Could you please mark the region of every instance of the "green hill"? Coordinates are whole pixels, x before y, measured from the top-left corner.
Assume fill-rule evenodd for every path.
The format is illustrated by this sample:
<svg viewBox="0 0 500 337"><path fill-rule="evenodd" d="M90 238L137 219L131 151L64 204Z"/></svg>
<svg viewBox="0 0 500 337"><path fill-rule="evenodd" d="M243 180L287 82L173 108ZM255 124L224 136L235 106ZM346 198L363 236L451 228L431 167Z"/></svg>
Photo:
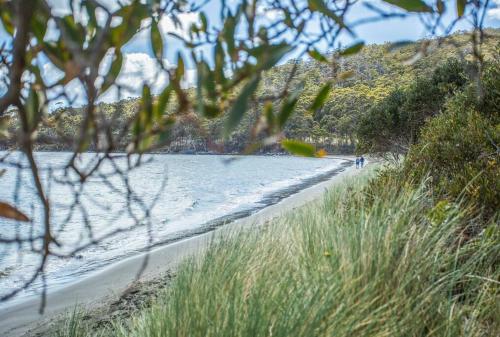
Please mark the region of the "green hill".
<svg viewBox="0 0 500 337"><path fill-rule="evenodd" d="M473 50L470 33L460 32L443 39L425 39L395 48L393 44L367 45L358 53L352 56L339 58L334 66L311 59L303 60L292 60L268 71L258 90L250 111L236 130L227 140L222 137L224 118L210 120L193 113L176 124L172 133L169 145L158 149L160 151L200 151L241 152L247 145L255 124L262 112L264 104L263 97L271 97L278 94L287 81L290 72L296 65L296 71L291 81L291 88L302 88L294 114L289 120L285 130L285 136L315 144L319 148L324 148L333 153L353 153L356 140L356 129L359 121L369 108L386 97L394 90L407 88L419 78L429 77L433 70L449 58L472 59ZM37 141L38 148L55 150L72 149L82 121L82 108L62 108L53 112L38 134ZM116 115L117 124L112 133L117 142L115 150L124 150L130 139L130 133L121 131L131 120L139 108L139 98L107 104L103 103L99 104L99 110L109 117ZM500 40L500 29L491 29L486 31L486 38L481 48L486 60L495 55L495 49ZM314 100L315 95L324 83L335 79L335 84L322 108L312 112L308 108ZM265 152L280 151L279 145L274 145L260 150ZM167 107L166 115L175 108L175 102L171 102ZM270 99L274 106L280 106L280 98ZM11 131L14 132L15 121L11 119ZM189 89L189 94L194 96L194 89ZM16 144L6 143L11 147ZM335 57L330 53L329 58Z"/></svg>

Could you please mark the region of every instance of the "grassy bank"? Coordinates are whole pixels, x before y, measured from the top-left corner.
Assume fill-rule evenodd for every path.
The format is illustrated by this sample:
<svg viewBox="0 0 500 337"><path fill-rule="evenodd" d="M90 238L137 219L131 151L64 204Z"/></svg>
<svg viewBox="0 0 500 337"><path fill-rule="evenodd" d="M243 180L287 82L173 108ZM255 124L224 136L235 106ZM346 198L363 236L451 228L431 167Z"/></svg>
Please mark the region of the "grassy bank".
<svg viewBox="0 0 500 337"><path fill-rule="evenodd" d="M301 208L257 231L241 232L214 244L206 255L194 258L181 266L170 286L159 294L153 304L126 320L116 321L107 329L97 329L74 318L61 327L61 336L236 336L492 336L500 333L500 293L499 289L500 271L494 259L500 255L499 230L490 230L463 244L460 233L470 224L465 222L463 206L433 207L424 188L401 188L401 182L390 180L376 190L368 177L375 174L371 172L361 178L355 178L326 193L322 200Z"/></svg>

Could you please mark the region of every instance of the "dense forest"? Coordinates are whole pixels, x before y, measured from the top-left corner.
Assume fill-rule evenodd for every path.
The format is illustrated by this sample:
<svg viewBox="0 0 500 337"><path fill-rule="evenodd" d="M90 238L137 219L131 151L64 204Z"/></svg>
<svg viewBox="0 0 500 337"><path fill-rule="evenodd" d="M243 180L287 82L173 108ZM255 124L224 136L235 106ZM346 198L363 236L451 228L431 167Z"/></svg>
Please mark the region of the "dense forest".
<svg viewBox="0 0 500 337"><path fill-rule="evenodd" d="M276 109L291 102L282 102L278 94L289 80L296 91L293 114L284 128L284 137L310 143L331 153L353 153L357 150L363 152L406 153L410 145L417 140L420 128L428 118L441 112L447 96L462 88L477 77L478 70L468 63L474 56L470 33L460 32L441 39L425 39L411 43L368 45L355 55L341 57L334 67L321 61L315 54L304 60L292 60L268 70L254 96L249 113L245 115L237 129L228 137L224 137L224 118L209 119L193 113L176 123L167 145L155 150L169 152L219 152L232 153L246 151L251 134L256 132L254 123L268 110ZM51 113L50 122L39 129L36 142L38 149L53 150L74 149L74 136L81 128L83 107L75 108L61 108ZM98 109L110 116L116 116L117 126L113 132L120 135L120 125L129 122L140 108L140 98L128 98L115 103L100 103ZM482 53L486 67L498 56L500 29L485 30L485 39L482 45ZM328 80L334 84L321 106L316 109L311 107L317 93ZM115 150L124 150L132 135L125 132ZM278 143L268 146L262 146L256 151L265 152L282 152ZM176 103L173 99L166 107L166 115L175 109ZM383 114L402 114L389 122ZM15 121L11 118L9 130L14 133ZM194 96L196 88L190 88L189 95ZM12 147L16 145L4 143L4 147ZM402 106L404 111L394 112Z"/></svg>

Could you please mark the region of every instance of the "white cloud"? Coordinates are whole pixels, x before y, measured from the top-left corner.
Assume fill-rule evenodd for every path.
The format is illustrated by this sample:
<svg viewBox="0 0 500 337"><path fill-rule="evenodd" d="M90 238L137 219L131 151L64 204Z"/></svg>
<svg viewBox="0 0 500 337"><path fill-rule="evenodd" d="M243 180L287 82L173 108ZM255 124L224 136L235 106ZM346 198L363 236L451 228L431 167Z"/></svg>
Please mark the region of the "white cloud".
<svg viewBox="0 0 500 337"><path fill-rule="evenodd" d="M194 12L189 13L182 13L177 16L180 22L180 25L175 25L174 21L167 15L162 16L160 22L160 26L162 33L166 34L167 33L174 33L186 39L190 38L189 37L189 30L192 24L196 24L200 23L199 14Z"/></svg>
<svg viewBox="0 0 500 337"><path fill-rule="evenodd" d="M168 77L161 68L156 59L145 53L130 53L125 54L121 70L116 82L117 86L114 86L99 98L100 101L111 102L124 98L140 96L144 84L150 85L153 93L158 93L168 82ZM111 61L111 57L106 57L100 68L103 70L108 68ZM164 66L169 67L168 61L164 60ZM121 88L119 93L117 85Z"/></svg>
<svg viewBox="0 0 500 337"><path fill-rule="evenodd" d="M270 22L274 22L275 21L283 18L284 16L283 11L279 10L280 9L269 8L265 5L260 3L257 6L256 12L257 16Z"/></svg>
<svg viewBox="0 0 500 337"><path fill-rule="evenodd" d="M500 20L500 0L492 0L494 7L488 10L488 16L491 18L495 19Z"/></svg>
<svg viewBox="0 0 500 337"><path fill-rule="evenodd" d="M71 12L70 5L70 1L74 0L48 0L48 3L52 10L52 14L60 16L67 15ZM124 4L130 3L130 1L106 0L98 0L99 3L111 11L115 11L120 8L120 2ZM74 1L73 4L77 6L74 7L77 8L78 2Z"/></svg>
<svg viewBox="0 0 500 337"><path fill-rule="evenodd" d="M113 102L124 98L141 96L143 84L148 84L154 94L158 93L168 84L168 76L161 68L156 59L148 55L146 49L150 40L149 29L142 29L128 44L134 43L140 47L129 53L125 53L121 70L116 82L117 86L113 86L105 93L99 97L98 101ZM51 102L49 109L66 105L80 106L87 103L84 87L78 79L74 79L63 87L59 86L49 91L48 95ZM180 24L176 25L172 19L166 15L160 19L160 28L165 38L168 33L174 33L186 39L189 39L189 30L192 25L200 22L198 13L180 13L178 17ZM42 76L47 85L52 85L64 77L64 73L46 59L40 61L42 68ZM54 15L65 15L70 14L69 0L48 0L49 4L53 10ZM196 81L196 71L187 69L185 75L184 87L189 87L194 85ZM108 54L101 63L99 70L99 74L105 74L111 65L112 59L112 54ZM58 40L59 34L54 23L49 22L49 31L46 37L49 40ZM118 9L119 0L97 0L111 11ZM106 14L102 11L96 13L99 21L106 20ZM169 68L175 67L164 58L164 67ZM83 13L79 20L85 22L87 14ZM151 23L144 19L142 28L146 27ZM128 0L122 1L127 4Z"/></svg>
<svg viewBox="0 0 500 337"><path fill-rule="evenodd" d="M98 98L98 102L115 102L121 99L132 97L139 97L142 93L143 84L150 85L153 94L157 94L168 84L168 77L164 70L162 70L156 59L145 53L130 53L124 55L122 67L116 82L110 89ZM78 79L75 79L63 87L59 86L51 90L48 94L51 103L49 107L52 111L55 107L72 105L77 107L87 103L84 87ZM51 62L46 62L42 68L42 76L47 85L51 85L63 78L63 72L56 67ZM196 81L196 69L188 69L186 72L183 87L191 87L195 85ZM111 64L112 58L112 54L108 54L101 63L99 73L103 74L107 72ZM166 68L174 67L165 59L163 61Z"/></svg>

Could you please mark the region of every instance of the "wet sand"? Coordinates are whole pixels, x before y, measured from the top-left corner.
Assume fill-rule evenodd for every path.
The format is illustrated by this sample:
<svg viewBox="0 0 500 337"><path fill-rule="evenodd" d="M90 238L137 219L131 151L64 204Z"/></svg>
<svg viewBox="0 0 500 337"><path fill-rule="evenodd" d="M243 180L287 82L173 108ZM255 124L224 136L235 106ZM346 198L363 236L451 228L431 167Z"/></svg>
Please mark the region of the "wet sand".
<svg viewBox="0 0 500 337"><path fill-rule="evenodd" d="M242 215L236 219L231 219L230 225L217 225L200 234L182 239L153 249L149 252L130 257L115 263L88 277L59 289L48 292L44 316L39 314L40 297L31 298L4 308L0 312L0 336L20 336L38 327L45 325L59 315L71 310L77 305L81 305L87 308L99 307L108 302L116 301L125 290L140 277L141 282L154 279L166 272L172 270L185 258L201 253L207 248L211 241L235 230L260 225L291 210L315 199L321 196L326 189L342 181L345 177L354 175L361 171L354 168L351 157L335 157L349 162L323 181L299 191L290 191L289 195L283 195L278 199L266 203L268 206L259 210L255 213Z"/></svg>

